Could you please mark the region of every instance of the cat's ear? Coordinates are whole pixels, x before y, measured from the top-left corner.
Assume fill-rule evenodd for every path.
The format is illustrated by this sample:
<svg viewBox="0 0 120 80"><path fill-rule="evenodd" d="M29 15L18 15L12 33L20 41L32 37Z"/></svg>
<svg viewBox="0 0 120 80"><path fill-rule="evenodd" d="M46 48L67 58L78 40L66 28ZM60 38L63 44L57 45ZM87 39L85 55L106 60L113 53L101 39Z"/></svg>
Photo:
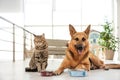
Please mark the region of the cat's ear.
<svg viewBox="0 0 120 80"><path fill-rule="evenodd" d="M34 37L37 37L35 36L37 35L33 34Z"/></svg>
<svg viewBox="0 0 120 80"><path fill-rule="evenodd" d="M42 36L45 37L45 34L43 32Z"/></svg>

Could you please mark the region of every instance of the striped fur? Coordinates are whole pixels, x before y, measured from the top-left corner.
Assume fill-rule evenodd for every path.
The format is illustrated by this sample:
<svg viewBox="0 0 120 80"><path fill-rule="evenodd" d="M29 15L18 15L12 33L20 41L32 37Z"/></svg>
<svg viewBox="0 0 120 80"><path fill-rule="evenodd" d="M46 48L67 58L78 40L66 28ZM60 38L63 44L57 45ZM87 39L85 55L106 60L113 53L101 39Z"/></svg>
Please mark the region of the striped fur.
<svg viewBox="0 0 120 80"><path fill-rule="evenodd" d="M47 66L48 56L48 45L45 38L44 34L42 35L34 35L34 43L35 47L33 55L29 63L29 67L31 70L35 69L36 71L36 68L39 73L41 70L45 70Z"/></svg>

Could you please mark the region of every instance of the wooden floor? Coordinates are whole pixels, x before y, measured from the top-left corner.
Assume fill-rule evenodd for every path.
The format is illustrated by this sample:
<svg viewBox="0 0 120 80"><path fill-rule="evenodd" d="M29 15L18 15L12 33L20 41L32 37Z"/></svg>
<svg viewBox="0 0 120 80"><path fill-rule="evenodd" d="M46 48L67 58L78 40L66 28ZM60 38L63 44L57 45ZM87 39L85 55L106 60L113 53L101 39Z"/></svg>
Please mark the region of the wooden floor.
<svg viewBox="0 0 120 80"><path fill-rule="evenodd" d="M43 77L39 74L41 73L35 72L25 72L25 67L27 67L29 62L29 58L28 60L22 61L17 61L13 63L12 61L0 61L0 80L120 80L120 70L118 69L110 69L109 71L101 70L103 69L99 70L93 70L88 72L88 76L86 77L71 77L69 74L67 68L64 73L59 76L45 77ZM62 60L63 59L49 59L48 64L47 70L52 71L54 71L59 65Z"/></svg>

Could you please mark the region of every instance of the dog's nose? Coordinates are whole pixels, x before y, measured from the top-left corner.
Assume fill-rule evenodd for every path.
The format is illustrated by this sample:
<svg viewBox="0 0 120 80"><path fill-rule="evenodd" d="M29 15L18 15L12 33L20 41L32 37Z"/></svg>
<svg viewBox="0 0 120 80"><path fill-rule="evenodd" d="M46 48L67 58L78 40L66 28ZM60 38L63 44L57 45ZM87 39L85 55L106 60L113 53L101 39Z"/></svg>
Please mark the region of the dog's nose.
<svg viewBox="0 0 120 80"><path fill-rule="evenodd" d="M78 44L80 45L75 45L75 46L78 50L82 50L84 48L82 44Z"/></svg>

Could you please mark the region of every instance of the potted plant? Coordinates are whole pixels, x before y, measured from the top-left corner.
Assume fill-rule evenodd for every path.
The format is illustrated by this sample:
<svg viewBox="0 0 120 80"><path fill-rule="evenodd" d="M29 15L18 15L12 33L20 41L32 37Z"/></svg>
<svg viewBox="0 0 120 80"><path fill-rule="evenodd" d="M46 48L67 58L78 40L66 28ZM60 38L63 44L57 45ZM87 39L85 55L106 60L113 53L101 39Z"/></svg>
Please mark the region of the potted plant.
<svg viewBox="0 0 120 80"><path fill-rule="evenodd" d="M116 36L113 35L113 28L112 23L105 22L105 23L103 26L102 24L104 31L100 32L99 42L98 40L99 45L106 47L106 51L105 56L106 54L106 59L111 59L109 60L113 59L114 53L118 47L119 39L114 37Z"/></svg>

